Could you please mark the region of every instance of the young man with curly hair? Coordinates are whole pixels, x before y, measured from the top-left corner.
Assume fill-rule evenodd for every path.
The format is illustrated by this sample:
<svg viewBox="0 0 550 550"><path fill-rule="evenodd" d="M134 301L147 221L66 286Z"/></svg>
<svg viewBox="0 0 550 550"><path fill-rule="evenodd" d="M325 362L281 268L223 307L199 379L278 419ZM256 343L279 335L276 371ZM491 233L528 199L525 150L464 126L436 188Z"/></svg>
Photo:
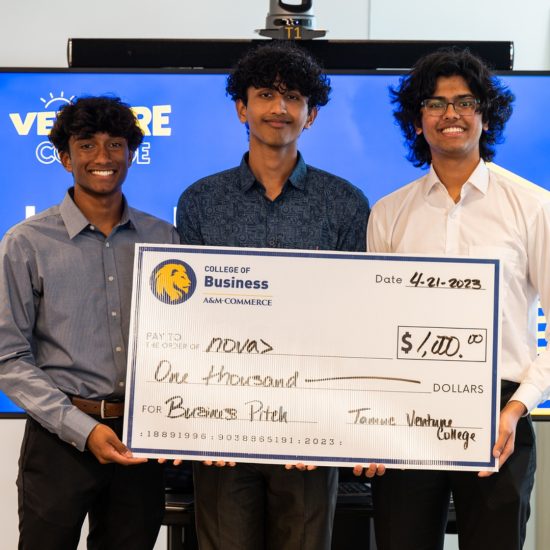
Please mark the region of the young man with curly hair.
<svg viewBox="0 0 550 550"><path fill-rule="evenodd" d="M148 550L153 549L164 511L164 486L162 465L134 457L121 440L134 250L136 242L180 243L172 225L129 207L121 191L133 154L144 138L131 109L115 97L84 97L62 108L49 135L66 170L72 174L74 184L59 204L9 229L0 245L0 389L29 414L23 440L18 475L20 550L76 550L85 516L89 513L88 549L125 548Z"/></svg>
<svg viewBox="0 0 550 550"><path fill-rule="evenodd" d="M271 43L250 51L239 62L227 81L227 92L235 102L239 120L246 125L249 135L249 149L238 167L201 179L183 193L178 203L177 226L183 243L201 245L355 251L364 251L366 247L365 233L369 207L364 195L347 181L306 164L298 150L298 140L303 130L311 127L321 106L327 103L330 90L329 81L317 63L304 51L296 46ZM232 467L217 467L194 463L196 517L201 550L328 550L330 546L337 487L337 469L324 467L314 468L240 463Z"/></svg>
<svg viewBox="0 0 550 550"><path fill-rule="evenodd" d="M465 550L498 549L520 550L524 542L535 469L535 440L529 412L547 395L550 384L550 358L546 352L537 358L536 317L539 294L545 311L550 309L550 279L548 275L550 227L550 201L548 193L535 187L526 187L492 170L486 163L494 158L494 145L502 140L503 129L512 112L513 96L478 58L467 51L442 50L421 58L393 92L395 115L409 146L409 159L417 166L430 165L427 174L380 200L373 209L368 228L368 247L371 252L464 255L502 259L504 292L502 297L501 408L498 436L493 451L500 463L500 472L405 471L391 470L374 483L375 528L378 550L442 549L450 495L454 498L460 548Z"/></svg>

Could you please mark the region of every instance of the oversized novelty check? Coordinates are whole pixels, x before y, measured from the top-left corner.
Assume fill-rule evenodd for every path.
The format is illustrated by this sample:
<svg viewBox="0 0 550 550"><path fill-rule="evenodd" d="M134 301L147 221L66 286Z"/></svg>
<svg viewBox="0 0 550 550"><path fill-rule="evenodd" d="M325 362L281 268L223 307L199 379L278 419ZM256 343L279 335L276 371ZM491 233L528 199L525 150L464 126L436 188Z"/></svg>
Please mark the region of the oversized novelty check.
<svg viewBox="0 0 550 550"><path fill-rule="evenodd" d="M490 470L498 466L492 455L499 407L499 304L500 268L498 260L386 256L353 253L136 245L132 314L129 347L124 440L136 456L224 460L246 462L345 465L379 463L402 468Z"/></svg>

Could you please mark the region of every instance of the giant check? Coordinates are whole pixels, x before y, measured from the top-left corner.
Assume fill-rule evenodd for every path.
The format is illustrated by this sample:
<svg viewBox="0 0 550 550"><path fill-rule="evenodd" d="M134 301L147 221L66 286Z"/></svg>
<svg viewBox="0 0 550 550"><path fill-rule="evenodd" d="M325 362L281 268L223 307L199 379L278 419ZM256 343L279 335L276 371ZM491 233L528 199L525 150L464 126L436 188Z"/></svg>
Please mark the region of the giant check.
<svg viewBox="0 0 550 550"><path fill-rule="evenodd" d="M499 304L500 268L498 260L384 256L353 253L136 245L132 316L130 332L124 440L136 456L226 460L245 462L351 465L375 462L402 468L489 470L498 468L492 455L499 409Z"/></svg>

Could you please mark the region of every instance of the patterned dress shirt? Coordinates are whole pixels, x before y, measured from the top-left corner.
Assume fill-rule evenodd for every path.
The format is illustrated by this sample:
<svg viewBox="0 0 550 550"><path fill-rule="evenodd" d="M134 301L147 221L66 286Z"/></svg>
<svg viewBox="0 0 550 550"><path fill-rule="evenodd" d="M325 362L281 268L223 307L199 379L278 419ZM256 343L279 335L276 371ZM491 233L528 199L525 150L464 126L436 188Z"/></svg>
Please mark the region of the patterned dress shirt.
<svg viewBox="0 0 550 550"><path fill-rule="evenodd" d="M360 190L341 178L307 165L299 154L296 166L279 196L273 201L266 197L264 187L255 178L248 166L246 154L239 166L204 178L187 188L180 198L176 215L178 232L184 244L241 247L358 251L366 251L366 226L369 213L368 201Z"/></svg>

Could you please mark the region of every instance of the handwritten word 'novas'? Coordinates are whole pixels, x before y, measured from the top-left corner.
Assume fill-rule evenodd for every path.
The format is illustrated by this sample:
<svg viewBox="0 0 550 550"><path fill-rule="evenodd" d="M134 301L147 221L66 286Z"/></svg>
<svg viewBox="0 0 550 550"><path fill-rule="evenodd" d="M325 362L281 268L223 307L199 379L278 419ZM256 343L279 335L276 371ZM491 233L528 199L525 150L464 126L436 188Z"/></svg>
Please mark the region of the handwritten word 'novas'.
<svg viewBox="0 0 550 550"><path fill-rule="evenodd" d="M247 339L241 343L240 341L227 338L213 337L206 349L206 352L237 353L251 353L264 354L273 351L273 347L261 338L260 341Z"/></svg>

